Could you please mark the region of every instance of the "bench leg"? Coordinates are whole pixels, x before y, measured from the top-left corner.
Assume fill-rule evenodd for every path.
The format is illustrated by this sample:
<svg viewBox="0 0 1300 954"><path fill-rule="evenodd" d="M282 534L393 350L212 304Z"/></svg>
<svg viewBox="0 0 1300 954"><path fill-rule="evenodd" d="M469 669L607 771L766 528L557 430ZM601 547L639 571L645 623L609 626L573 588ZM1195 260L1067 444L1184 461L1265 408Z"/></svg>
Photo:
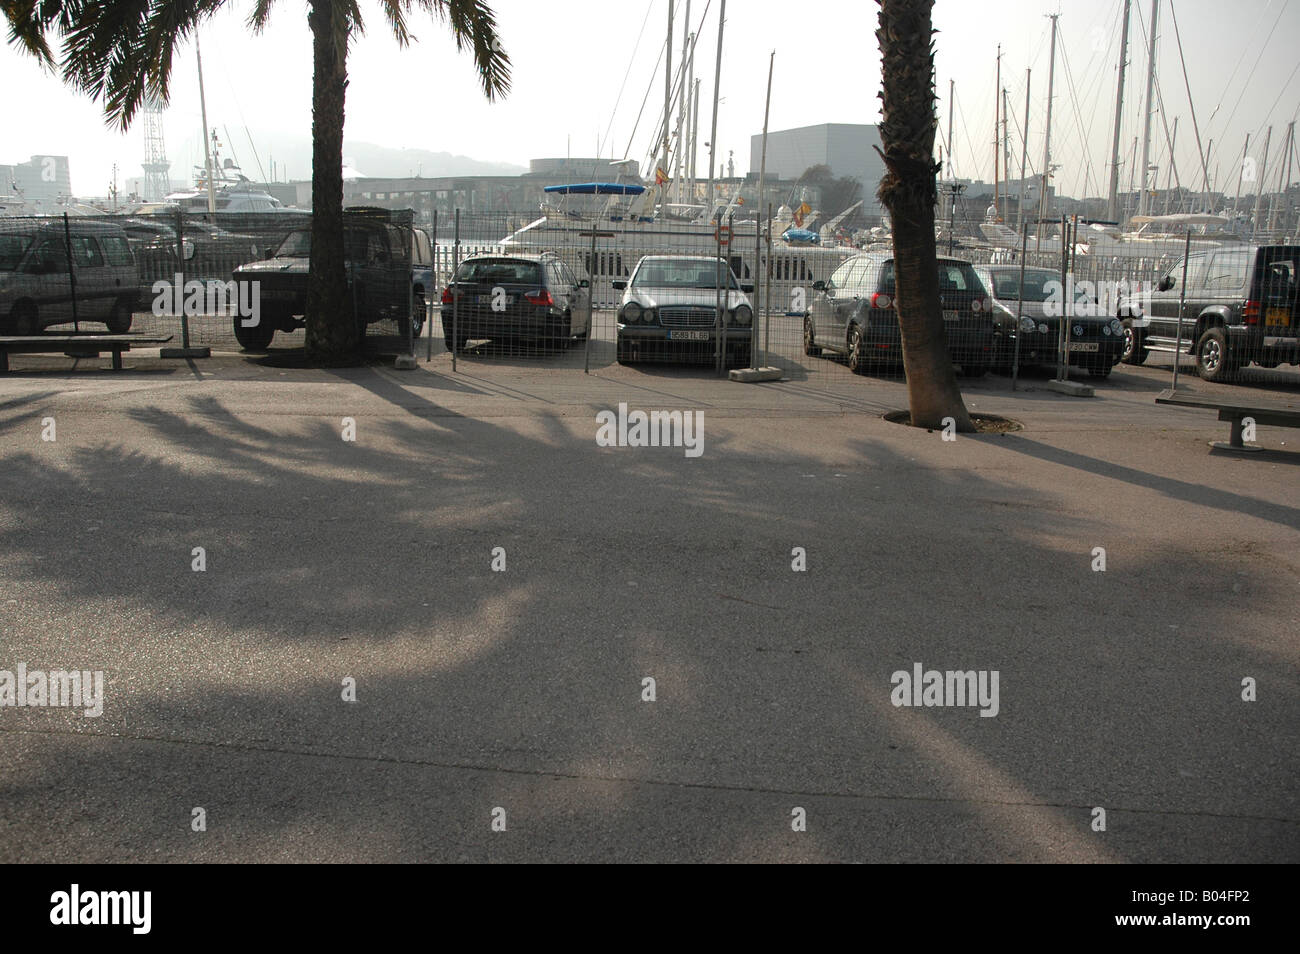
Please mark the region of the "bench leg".
<svg viewBox="0 0 1300 954"><path fill-rule="evenodd" d="M5 373L9 372L8 350L0 350L0 373Z"/></svg>
<svg viewBox="0 0 1300 954"><path fill-rule="evenodd" d="M122 370L121 349L115 349L112 353L112 368L115 370ZM1239 432L1239 421L1234 427L1238 428L1234 432L1237 436L1235 439L1239 441L1240 437Z"/></svg>
<svg viewBox="0 0 1300 954"><path fill-rule="evenodd" d="M1230 412L1223 409L1220 413L1220 421L1227 419L1230 423L1230 438L1228 442L1216 441L1211 443L1211 447L1216 449L1234 452L1252 452L1261 451L1261 446L1244 444L1243 435L1243 418L1249 415L1234 413L1229 417Z"/></svg>

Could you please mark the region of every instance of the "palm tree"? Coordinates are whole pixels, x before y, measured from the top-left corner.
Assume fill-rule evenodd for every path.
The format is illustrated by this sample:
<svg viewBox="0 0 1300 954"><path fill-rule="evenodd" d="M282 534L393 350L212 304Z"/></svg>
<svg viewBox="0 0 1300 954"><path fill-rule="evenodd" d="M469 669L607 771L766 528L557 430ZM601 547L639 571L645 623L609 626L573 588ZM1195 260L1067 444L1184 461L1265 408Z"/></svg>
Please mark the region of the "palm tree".
<svg viewBox="0 0 1300 954"><path fill-rule="evenodd" d="M934 219L937 166L932 158L936 128L932 34L932 0L880 0L878 39L882 55L882 116L879 129L886 172L878 188L878 197L888 210L892 224L897 305L912 425L941 428L944 418L952 417L959 431L974 431L959 389L948 350L939 297Z"/></svg>
<svg viewBox="0 0 1300 954"><path fill-rule="evenodd" d="M64 82L104 103L106 118L125 130L144 101L152 96L166 102L174 53L179 43L224 5L227 0L119 0L110 4L91 0L0 0L0 7L10 27L9 42L30 53L51 69L61 69ZM313 219L307 315L307 351L319 363L346 361L358 349L358 332L348 305L342 223L342 151L348 44L365 30L357 0L309 0L308 24L313 38ZM379 0L390 30L402 46L413 40L407 21L413 10L430 13L449 25L459 50L470 49L485 95L490 101L509 92L511 64L499 41L494 13L484 0ZM259 33L268 21L275 0L257 0L247 24ZM62 61L57 64L49 43L52 33L62 37Z"/></svg>

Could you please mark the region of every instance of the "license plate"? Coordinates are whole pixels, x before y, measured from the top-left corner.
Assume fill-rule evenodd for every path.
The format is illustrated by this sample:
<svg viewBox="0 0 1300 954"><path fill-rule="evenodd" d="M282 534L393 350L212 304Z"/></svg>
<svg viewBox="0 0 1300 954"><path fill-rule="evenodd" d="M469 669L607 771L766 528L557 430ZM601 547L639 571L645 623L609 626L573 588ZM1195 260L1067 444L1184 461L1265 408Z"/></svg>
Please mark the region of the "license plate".
<svg viewBox="0 0 1300 954"><path fill-rule="evenodd" d="M1280 307L1269 307L1266 313L1266 324L1270 326L1288 326L1290 323L1290 315L1288 309Z"/></svg>
<svg viewBox="0 0 1300 954"><path fill-rule="evenodd" d="M1069 344L1069 352L1099 352L1099 344L1094 342L1090 343L1073 342Z"/></svg>
<svg viewBox="0 0 1300 954"><path fill-rule="evenodd" d="M943 320L946 322L955 322L960 320L960 313L956 310L943 310Z"/></svg>
<svg viewBox="0 0 1300 954"><path fill-rule="evenodd" d="M679 341L705 341L710 340L710 333L706 331L694 331L672 330L667 333L670 340Z"/></svg>
<svg viewBox="0 0 1300 954"><path fill-rule="evenodd" d="M490 294L481 294L476 296L476 303L480 305L492 305L494 300L494 296ZM504 301L504 304L509 305L515 302L515 295L506 295L502 298L497 298L496 301Z"/></svg>

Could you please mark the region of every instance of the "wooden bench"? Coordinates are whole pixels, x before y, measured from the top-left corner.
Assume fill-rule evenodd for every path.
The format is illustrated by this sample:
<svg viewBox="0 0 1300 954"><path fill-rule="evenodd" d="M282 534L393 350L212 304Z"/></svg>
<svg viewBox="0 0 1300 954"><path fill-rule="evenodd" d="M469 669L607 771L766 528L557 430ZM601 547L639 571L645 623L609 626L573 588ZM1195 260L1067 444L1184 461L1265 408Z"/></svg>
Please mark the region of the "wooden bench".
<svg viewBox="0 0 1300 954"><path fill-rule="evenodd" d="M1256 424L1286 427L1300 427L1300 400L1288 405L1266 404L1251 400L1199 395L1193 392L1166 389L1157 396L1156 403L1213 410L1218 410L1218 420L1230 422L1230 438L1228 442L1214 442L1213 447L1237 451L1249 451L1260 450L1258 446L1244 444L1243 438L1243 420L1249 417Z"/></svg>
<svg viewBox="0 0 1300 954"><path fill-rule="evenodd" d="M54 353L61 352L71 357L97 357L103 351L112 352L112 369L122 371L121 354L135 346L164 344L173 339L173 335L162 336L139 333L118 334L80 334L0 336L0 373L9 372L9 353Z"/></svg>

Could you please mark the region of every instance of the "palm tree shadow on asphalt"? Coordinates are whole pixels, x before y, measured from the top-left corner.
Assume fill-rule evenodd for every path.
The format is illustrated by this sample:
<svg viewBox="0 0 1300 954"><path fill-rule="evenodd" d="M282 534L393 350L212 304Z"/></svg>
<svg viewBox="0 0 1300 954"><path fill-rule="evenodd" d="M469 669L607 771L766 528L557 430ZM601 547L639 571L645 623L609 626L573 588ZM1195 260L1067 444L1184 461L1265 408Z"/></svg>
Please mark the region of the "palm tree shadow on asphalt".
<svg viewBox="0 0 1300 954"><path fill-rule="evenodd" d="M133 409L107 432L63 425L63 456L11 452L2 477L10 518L0 523L0 550L11 595L5 655L37 665L106 669L109 689L102 720L52 709L4 712L0 740L13 758L0 793L27 839L11 841L5 860L37 860L55 830L85 833L86 860L533 860L889 860L1223 858L1217 843L1192 837L1213 825L1241 833L1250 857L1294 860L1289 782L1264 750L1294 736L1294 691L1272 712L1243 723L1232 691L1214 693L1223 665L1215 627L1233 616L1210 595L1222 562L1170 550L1186 585L1154 594L1152 611L1134 615L1123 576L1086 573L1086 544L1115 532L1106 516L1061 508L1056 493L979 468L945 469L917 462L912 433L842 437L842 447L753 449L716 424L699 461L672 449L596 448L594 427L543 414L488 420L466 417L369 369L319 373L357 386L356 442L343 442L335 416L235 412L213 397L193 397L184 411ZM890 674L918 662L936 668L1001 670L1002 713L891 707ZM1293 662L1244 634L1232 648L1231 672L1269 673ZM1101 846L1087 827L1094 801L1128 821ZM1136 724L1162 759L1105 738L1109 726ZM1132 673L1172 668L1175 679L1135 691ZM796 837L789 828L792 806L804 806L817 823ZM1258 759L1259 774L1224 779L1231 759ZM791 573L791 547L808 548L810 572ZM194 805L209 812L208 833L189 830ZM357 703L341 701L343 678L356 679ZM495 807L509 816L507 833L490 830ZM193 547L205 547L206 572L192 571ZM494 547L506 550L506 572L491 570ZM655 679L657 700L642 702L646 677Z"/></svg>

